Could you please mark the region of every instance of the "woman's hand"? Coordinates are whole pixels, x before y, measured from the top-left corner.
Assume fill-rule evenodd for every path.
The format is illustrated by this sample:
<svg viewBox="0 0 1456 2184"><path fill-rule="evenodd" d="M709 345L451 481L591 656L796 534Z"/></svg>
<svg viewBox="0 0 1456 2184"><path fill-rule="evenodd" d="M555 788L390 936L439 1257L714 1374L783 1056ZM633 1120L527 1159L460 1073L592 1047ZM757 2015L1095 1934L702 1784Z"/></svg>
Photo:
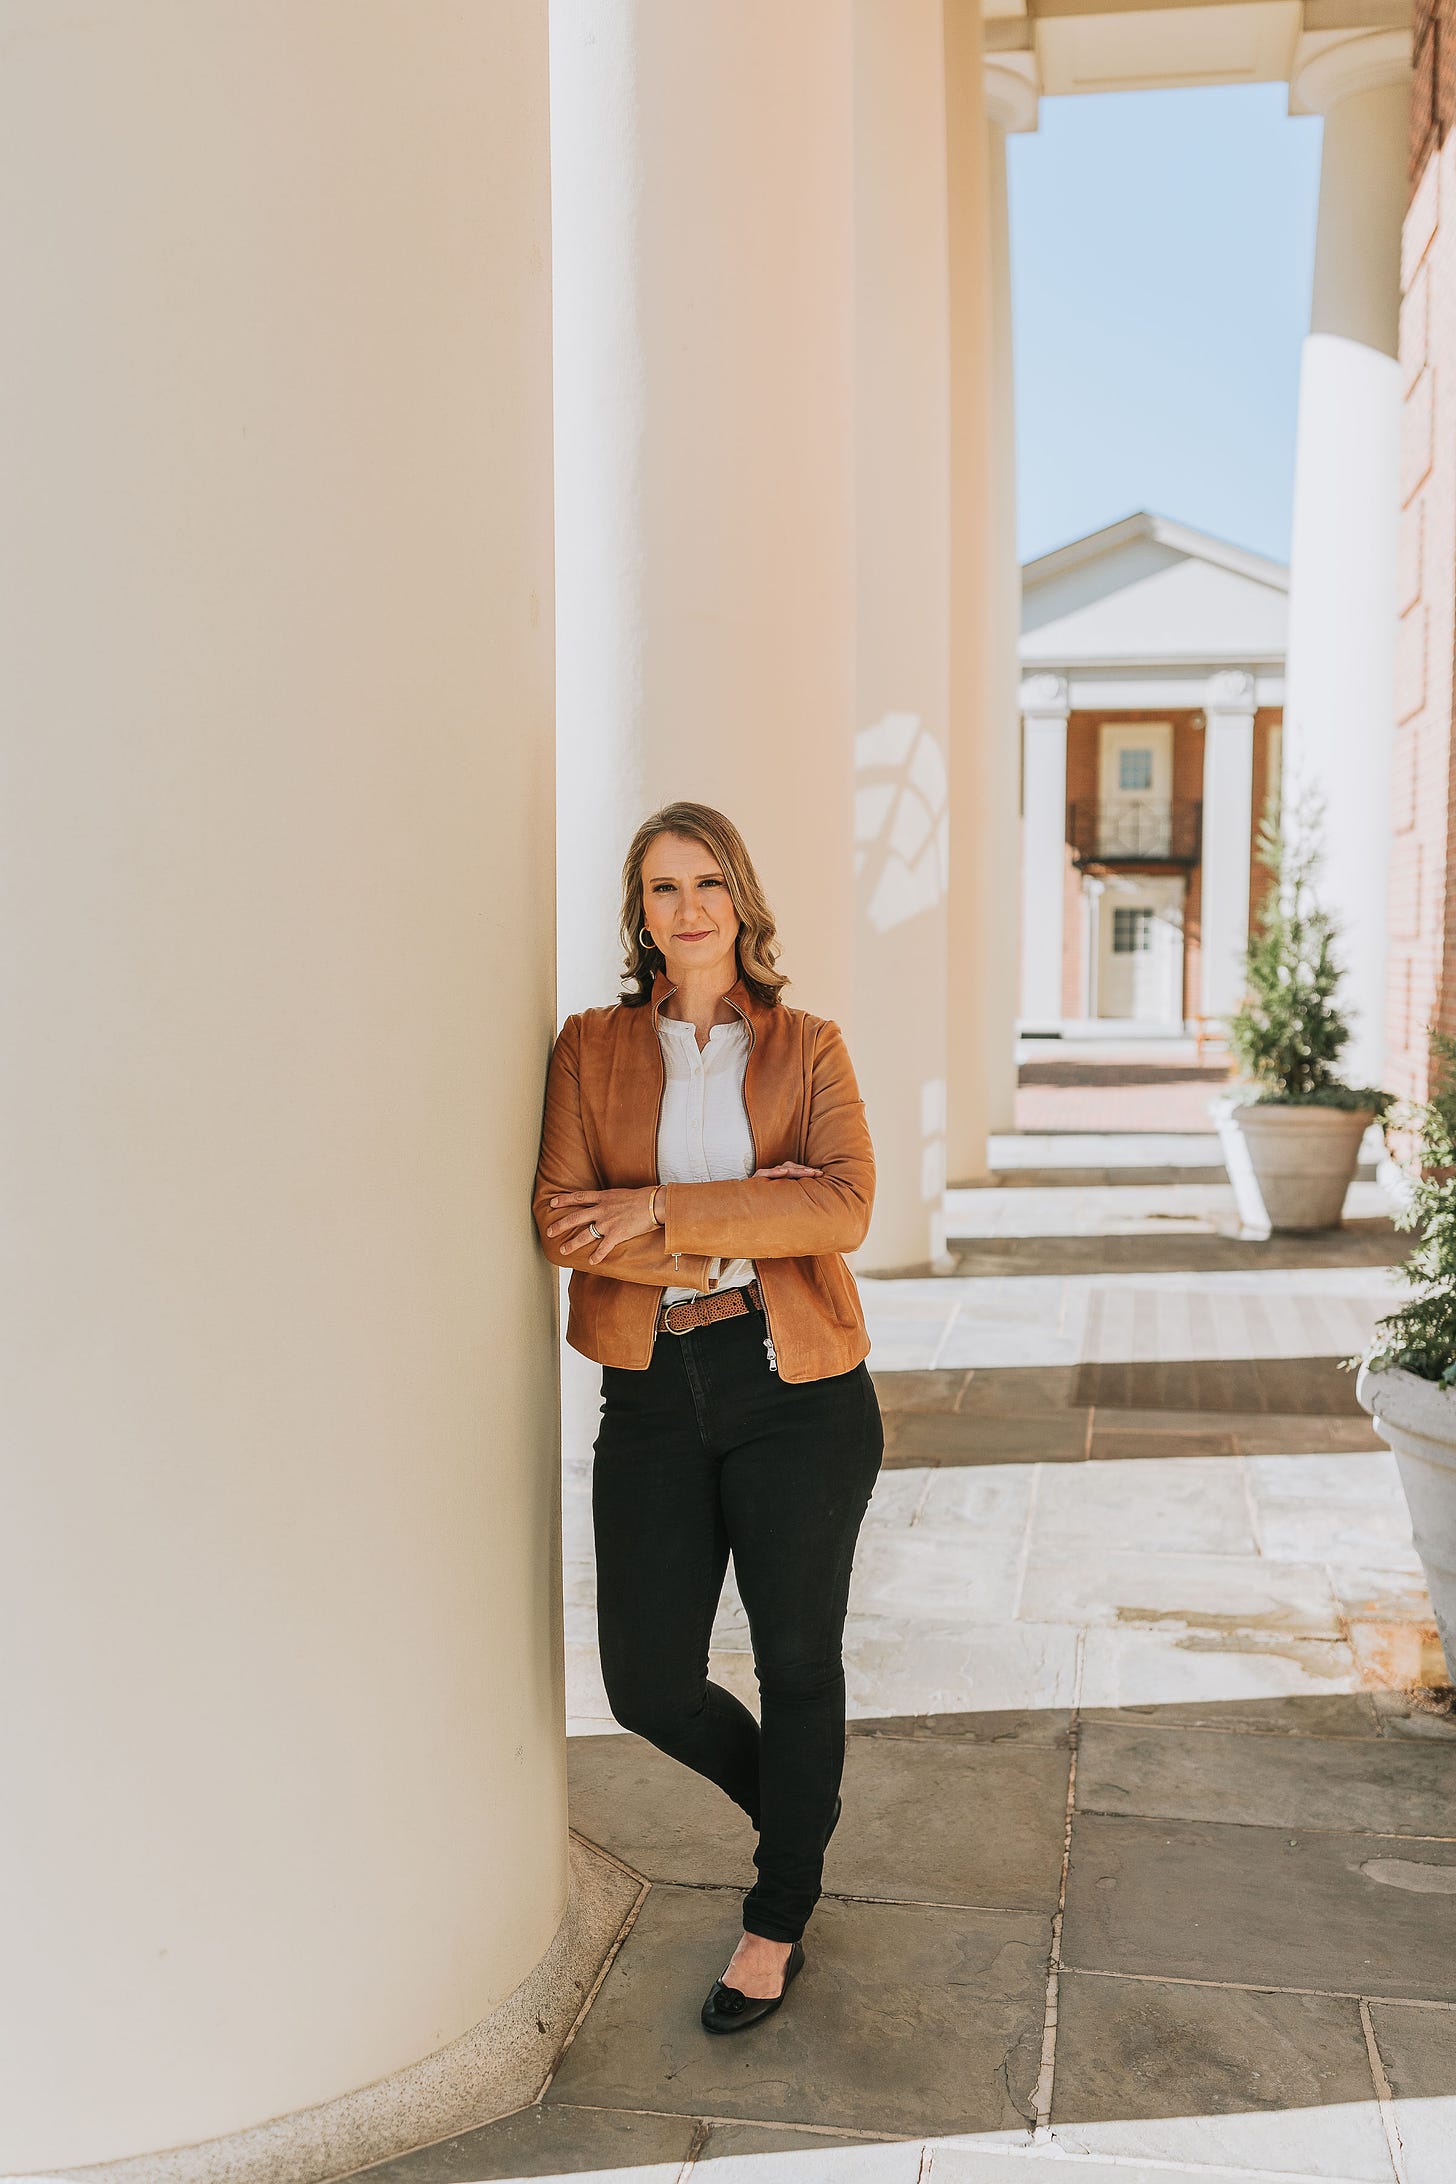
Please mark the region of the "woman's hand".
<svg viewBox="0 0 1456 2184"><path fill-rule="evenodd" d="M569 1192L553 1196L549 1202L551 1209L568 1208L562 1218L547 1225L544 1233L549 1239L561 1235L560 1250L564 1256L590 1245L584 1264L593 1265L607 1257L615 1246L663 1225L651 1217L653 1185L640 1188ZM755 1178L806 1178L821 1175L822 1169L786 1160L774 1166L755 1169Z"/></svg>
<svg viewBox="0 0 1456 2184"><path fill-rule="evenodd" d="M564 1236L559 1248L564 1255L591 1245L585 1265L595 1264L605 1258L615 1246L662 1225L650 1216L653 1185L640 1188L566 1192L550 1198L549 1207L569 1209L562 1218L549 1224L544 1232L547 1237ZM592 1233L593 1223L598 1235Z"/></svg>

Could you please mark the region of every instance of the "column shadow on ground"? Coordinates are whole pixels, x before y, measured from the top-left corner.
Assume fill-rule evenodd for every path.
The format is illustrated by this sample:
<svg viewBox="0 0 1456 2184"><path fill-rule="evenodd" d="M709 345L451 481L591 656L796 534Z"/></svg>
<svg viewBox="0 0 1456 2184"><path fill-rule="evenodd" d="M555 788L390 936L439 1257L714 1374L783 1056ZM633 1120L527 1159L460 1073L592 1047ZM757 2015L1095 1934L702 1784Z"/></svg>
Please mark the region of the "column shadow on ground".
<svg viewBox="0 0 1456 2184"><path fill-rule="evenodd" d="M1176 1274L1304 1270L1321 1267L1395 1266L1408 1254L1411 1242L1384 1217L1352 1218L1337 1229L1306 1235L1275 1235L1263 1240L1240 1237L1232 1210L1214 1225L1159 1234L1080 1234L949 1237L946 1248L955 1261L954 1276L1032 1276L1123 1273ZM1187 1221L1191 1216L1168 1214L1168 1221Z"/></svg>
<svg viewBox="0 0 1456 2184"><path fill-rule="evenodd" d="M874 1376L885 1425L887 1468L1082 1461L1106 1458L1379 1451L1383 1446L1355 1397L1355 1376L1335 1357L1272 1357L1081 1363L1055 1366L980 1367L923 1372L883 1372Z"/></svg>

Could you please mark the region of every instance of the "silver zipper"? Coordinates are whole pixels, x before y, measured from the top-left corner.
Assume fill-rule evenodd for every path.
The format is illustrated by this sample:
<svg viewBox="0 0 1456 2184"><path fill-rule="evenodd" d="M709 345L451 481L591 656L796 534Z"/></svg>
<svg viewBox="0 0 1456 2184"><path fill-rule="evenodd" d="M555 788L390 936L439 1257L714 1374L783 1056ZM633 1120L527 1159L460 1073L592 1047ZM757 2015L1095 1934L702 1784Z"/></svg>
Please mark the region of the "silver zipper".
<svg viewBox="0 0 1456 2184"><path fill-rule="evenodd" d="M760 1164L759 1146L746 1094L747 1082L747 1065L752 1053L756 1038L754 1026L742 1009L725 995L728 1004L740 1017L747 1029L749 1042L745 1063L745 1081L744 1108L752 1142L755 1170ZM762 1303L766 1329L764 1344L770 1370L778 1374L778 1363L765 1285L760 1277L758 1286Z"/></svg>
<svg viewBox="0 0 1456 2184"><path fill-rule="evenodd" d="M660 1183L657 1160L657 1147L661 1108L665 1092L666 1069L661 1050L657 1019L661 1001L652 1003L651 1016L659 1066L659 1085L655 1110L652 1139L654 1179ZM655 1333L657 1320L665 1293L665 1285L655 1292L651 1324ZM673 1254L675 1269L680 1270L680 1254ZM674 985L669 990L674 993L677 989Z"/></svg>

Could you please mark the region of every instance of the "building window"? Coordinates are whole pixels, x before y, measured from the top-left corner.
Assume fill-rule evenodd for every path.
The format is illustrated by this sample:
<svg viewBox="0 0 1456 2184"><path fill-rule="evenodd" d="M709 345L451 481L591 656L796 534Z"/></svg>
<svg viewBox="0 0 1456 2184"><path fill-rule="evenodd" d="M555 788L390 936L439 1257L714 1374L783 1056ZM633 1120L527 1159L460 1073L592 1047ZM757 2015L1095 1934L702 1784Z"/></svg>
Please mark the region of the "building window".
<svg viewBox="0 0 1456 2184"><path fill-rule="evenodd" d="M1146 748L1122 748L1118 755L1119 767L1118 786L1121 791L1146 792L1153 786L1153 752Z"/></svg>
<svg viewBox="0 0 1456 2184"><path fill-rule="evenodd" d="M1117 906L1113 912L1112 948L1114 955L1151 952L1153 910L1149 907L1133 907Z"/></svg>

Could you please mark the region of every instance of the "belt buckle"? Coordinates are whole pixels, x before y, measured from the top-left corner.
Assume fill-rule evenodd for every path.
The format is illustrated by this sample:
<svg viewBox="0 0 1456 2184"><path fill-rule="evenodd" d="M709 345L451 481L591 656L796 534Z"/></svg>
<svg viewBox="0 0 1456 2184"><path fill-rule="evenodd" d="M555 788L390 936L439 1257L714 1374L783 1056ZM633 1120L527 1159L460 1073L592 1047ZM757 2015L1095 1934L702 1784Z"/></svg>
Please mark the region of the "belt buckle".
<svg viewBox="0 0 1456 2184"><path fill-rule="evenodd" d="M663 1319L663 1329L676 1336L682 1336L694 1330L695 1321L683 1326L677 1326L672 1323L671 1316L672 1312L679 1309L692 1310L691 1300L679 1299L664 1308Z"/></svg>

